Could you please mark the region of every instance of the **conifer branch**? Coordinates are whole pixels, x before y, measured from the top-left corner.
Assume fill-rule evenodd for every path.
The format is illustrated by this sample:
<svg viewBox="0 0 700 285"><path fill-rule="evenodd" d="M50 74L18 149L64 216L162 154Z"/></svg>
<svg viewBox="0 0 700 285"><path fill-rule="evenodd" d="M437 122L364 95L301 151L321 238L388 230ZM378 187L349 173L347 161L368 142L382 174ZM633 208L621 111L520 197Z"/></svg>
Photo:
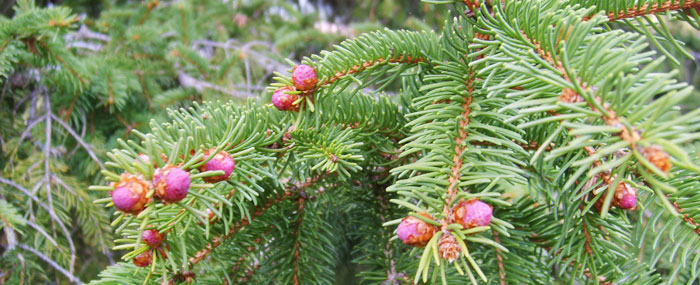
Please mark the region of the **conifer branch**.
<svg viewBox="0 0 700 285"><path fill-rule="evenodd" d="M391 244L391 239L387 237L384 245L383 252L384 255L388 261L389 267L387 270L387 284L397 284L396 278L398 277L396 266L396 262L394 256L393 248ZM384 224L387 220L386 216L388 211L387 202L384 189L376 189L375 191L377 198L379 206L379 217L382 224ZM386 229L382 229L383 233Z"/></svg>
<svg viewBox="0 0 700 285"><path fill-rule="evenodd" d="M512 142L518 145L524 149L525 150L536 150L540 148L540 146L539 142L533 140L525 143L520 141L512 140ZM485 146L489 146L493 147L500 146L496 144L491 142L485 141L470 141L468 142L472 145ZM544 147L547 152L551 150L555 147L555 143L551 143Z"/></svg>
<svg viewBox="0 0 700 285"><path fill-rule="evenodd" d="M496 247L496 254L498 269L500 285L506 285L506 278L505 271L502 254L500 249ZM493 231L494 239L495 243L501 244L501 242L498 231Z"/></svg>
<svg viewBox="0 0 700 285"><path fill-rule="evenodd" d="M50 258L41 252L29 246L20 243L19 246L23 249L33 253L50 265L52 267L60 272L68 278L72 282L76 284L83 284L81 280L70 272L58 264Z"/></svg>
<svg viewBox="0 0 700 285"><path fill-rule="evenodd" d="M299 267L298 262L300 254L300 250L301 244L299 239L299 235L302 227L303 217L304 212L305 200L306 200L305 195L301 195L298 199L298 203L297 214L298 216L296 222L296 230L294 234L295 238L294 247L294 251L292 260L292 278L294 285L299 285L300 283L298 275L299 273Z"/></svg>
<svg viewBox="0 0 700 285"><path fill-rule="evenodd" d="M667 2L659 3L655 0L653 4L646 3L640 6L634 6L625 10L616 12L609 12L607 15L609 21L614 21L661 13L669 11L673 11L687 9L700 9L700 2L691 0L686 1L670 0L665 1ZM591 19L591 17L584 17L583 20L587 21Z"/></svg>
<svg viewBox="0 0 700 285"><path fill-rule="evenodd" d="M86 151L91 158L98 164L101 169L105 168L103 164L97 157L97 156L92 149L89 144L88 144L83 140L81 138L67 123L57 117L52 113L47 114L50 116L57 122L80 144Z"/></svg>
<svg viewBox="0 0 700 285"><path fill-rule="evenodd" d="M143 24L145 20L153 9L154 8L159 4L159 1L157 0L153 0L147 4L146 12L144 14L139 20L138 23L138 25L142 25Z"/></svg>
<svg viewBox="0 0 700 285"><path fill-rule="evenodd" d="M330 172L326 174L312 177L303 182L296 182L287 185L285 192L278 195L274 198L270 199L266 203L255 208L251 217L245 217L233 225L226 235L221 235L213 238L211 242L207 244L204 248L196 252L189 260L189 268L192 269L194 265L201 261L217 247L221 244L223 240L229 239L241 229L251 223L256 218L260 216L273 206L278 204L291 196L295 193L298 193L309 187L313 186L316 182L329 176ZM235 192L227 194L232 196Z"/></svg>
<svg viewBox="0 0 700 285"><path fill-rule="evenodd" d="M317 89L323 86L331 84L344 77L356 73L360 72L366 69L389 63L401 63L414 64L424 62L426 61L425 58L416 56L416 57L400 55L398 56L393 56L388 59L382 58L375 60L370 60L360 64L355 65L350 68L346 70L342 70L335 73L335 75L318 84Z"/></svg>
<svg viewBox="0 0 700 285"><path fill-rule="evenodd" d="M601 98L596 95L591 98L603 108L600 110L592 103L586 100L586 104L595 112L598 113L605 123L610 126L620 128L621 130L618 136L622 139L630 144L633 149L636 145L636 142L641 139L636 129L629 129L623 124L620 121L614 110L610 109L607 103L603 102ZM553 56L548 53L541 47L539 43L534 40L528 38L526 34L522 33L523 37L528 41L535 46L535 52L543 59L559 71L562 78L567 81L573 84L581 84L583 89L591 91L589 90L593 89L585 85L585 82L581 82L581 78L570 78L562 65L554 60ZM585 101L583 96L576 91L568 88L563 90L559 98L563 103L576 103ZM559 44L558 41L555 46Z"/></svg>
<svg viewBox="0 0 700 285"><path fill-rule="evenodd" d="M693 226L694 228L694 232L700 236L700 223L697 222L691 217L687 214L682 214L683 209L679 206L678 202L673 202L673 204L677 212L682 215L683 220L688 224Z"/></svg>
<svg viewBox="0 0 700 285"><path fill-rule="evenodd" d="M469 124L470 120L469 116L472 111L470 107L473 98L471 93L474 91L473 84L474 80L473 73L469 75L466 83L468 95L465 102L461 106L463 110L461 114L462 117L459 123L459 136L455 140L455 152L452 158L453 165L451 169L451 175L448 180L449 184L448 188L447 198L443 207L443 213L444 217L442 223L442 229L445 230L450 223L451 218L450 211L453 201L458 191L457 186L460 180L461 172L463 161L462 155L466 148L463 143L467 139L468 133L467 128Z"/></svg>
<svg viewBox="0 0 700 285"><path fill-rule="evenodd" d="M250 254L254 252L257 247L254 245L250 245L252 246L247 247L244 253L240 256L236 262L231 268L231 273L229 273L229 279L233 279L243 263ZM247 282L252 276L260 265L259 263L256 263L251 266L250 263L248 268L245 272L245 276L240 277L237 282L243 283ZM262 233L260 237L256 238L252 243L255 244L259 244L263 242L264 236L274 229L274 225L271 225L266 231ZM227 285L229 284L227 279L223 279L222 283Z"/></svg>
<svg viewBox="0 0 700 285"><path fill-rule="evenodd" d="M43 39L39 40L38 39L38 43L54 57L61 64L66 67L69 71L70 72L84 84L87 84L87 80L80 75L74 68L69 65L66 64L64 59L57 54L45 43Z"/></svg>
<svg viewBox="0 0 700 285"><path fill-rule="evenodd" d="M255 219L263 214L274 205L278 204L287 198L291 196L291 192L285 192L272 199L271 199L264 204L256 207L251 218L245 217L233 225L226 235L217 236L212 239L212 242L208 243L204 248L195 253L193 257L189 258L189 268L191 269L196 264L201 261L217 247L220 245L223 240L231 238L236 233Z"/></svg>

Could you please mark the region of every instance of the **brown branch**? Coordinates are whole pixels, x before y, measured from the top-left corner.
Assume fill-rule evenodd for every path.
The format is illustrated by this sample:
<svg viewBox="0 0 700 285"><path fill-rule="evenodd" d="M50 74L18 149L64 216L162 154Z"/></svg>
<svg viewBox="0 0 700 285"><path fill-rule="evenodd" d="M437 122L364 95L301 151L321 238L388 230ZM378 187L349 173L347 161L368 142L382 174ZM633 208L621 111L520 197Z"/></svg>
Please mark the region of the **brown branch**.
<svg viewBox="0 0 700 285"><path fill-rule="evenodd" d="M140 70L137 71L133 73L139 75L140 82L143 90L143 94L144 94L149 104L149 109L151 113L155 113L155 111L153 107L153 103L148 91L148 90L144 77L144 72Z"/></svg>
<svg viewBox="0 0 700 285"><path fill-rule="evenodd" d="M49 48L47 44L42 40L38 40L38 43L52 55L58 62L64 66L75 76L84 84L87 84L87 82L74 68L69 65L66 64L63 58L53 52L53 50Z"/></svg>
<svg viewBox="0 0 700 285"><path fill-rule="evenodd" d="M700 2L695 2L691 0L687 1L681 6L680 1L674 0L670 0L660 4L656 3L652 4L650 9L649 4L645 4L640 7L635 6L626 10L620 11L616 13L614 12L610 12L607 14L609 21L614 21L648 15L662 13L668 11L673 11L687 9L700 9ZM584 17L582 21L587 21L591 19L590 17Z"/></svg>
<svg viewBox="0 0 700 285"><path fill-rule="evenodd" d="M0 53L2 53L8 44L13 40L14 40L14 37L12 36L10 37L9 37L4 41L2 45L0 45Z"/></svg>
<svg viewBox="0 0 700 285"><path fill-rule="evenodd" d="M480 6L480 2L477 0L462 0L463 3L473 12Z"/></svg>
<svg viewBox="0 0 700 285"><path fill-rule="evenodd" d="M539 149L540 145L537 141L532 141L525 143L513 140L512 142L520 146L525 150L535 150ZM491 142L483 141L471 141L469 142L471 145L488 146L499 146L496 144ZM556 146L552 143L551 143L545 147L545 151L549 151L555 147Z"/></svg>
<svg viewBox="0 0 700 285"><path fill-rule="evenodd" d="M691 217L687 214L682 214L683 216L683 220L687 223L691 225L695 228L694 231L694 232L700 236L700 223L695 222L694 218ZM678 213L682 213L683 209L679 206L678 202L673 202L673 204L676 209Z"/></svg>
<svg viewBox="0 0 700 285"><path fill-rule="evenodd" d="M295 248L293 256L293 283L296 285L300 285L298 274L299 269L298 264L299 257L301 244L299 240L299 236L301 229L303 220L304 208L305 204L305 200L304 194L298 198L298 207L297 211L298 217L296 221L297 227L295 234Z"/></svg>
<svg viewBox="0 0 700 285"><path fill-rule="evenodd" d="M305 189L312 186L319 181L331 175L331 173L325 173L324 175L316 176L308 178L306 181L287 184L285 192L280 194L274 198L269 200L264 204L257 207L250 218L244 218L233 225L226 235L220 235L216 237L202 249L196 252L189 260L190 265L189 266L190 270L196 264L201 261L217 247L220 245L223 240L231 238L234 235L241 229L249 224L256 218L263 214L274 205L278 204L291 196L295 193L299 193ZM227 198L235 194L235 190L226 195ZM209 223L213 223L217 221L212 221Z"/></svg>
<svg viewBox="0 0 700 285"><path fill-rule="evenodd" d="M582 221L582 226L586 241L584 246L586 251L589 255L592 255L593 253L592 249L590 245L591 243L591 239L585 220Z"/></svg>
<svg viewBox="0 0 700 285"><path fill-rule="evenodd" d="M416 57L400 55L399 57L393 58L388 59L380 58L376 60L370 60L361 64L355 65L349 69L345 71L339 71L332 77L318 84L316 88L317 89L323 86L334 83L336 81L345 76L350 75L381 64L388 63L409 63L413 64L427 61L421 57Z"/></svg>
<svg viewBox="0 0 700 285"><path fill-rule="evenodd" d="M598 110L596 106L590 102L585 103L595 112L597 112L607 125L622 129L618 135L622 139L630 143L633 148L636 146L636 142L641 139L637 131L633 129L629 129L619 121L619 119L614 111L610 108L608 103L603 102L600 97L594 96L593 98L598 104L602 106L603 110ZM535 52L543 59L549 63L560 72L563 79L573 84L578 83L586 90L592 89L584 85L586 83L582 83L580 78L575 78L575 80L569 77L561 63L556 62L553 57L542 48L539 43L531 39L523 32L522 34L524 38L531 42L535 47ZM576 103L584 101L583 97L574 90L569 88L562 90L562 94L559 96L560 100L566 103Z"/></svg>
<svg viewBox="0 0 700 285"><path fill-rule="evenodd" d="M386 231L382 231L383 236L386 240L383 251L385 258L389 260L389 267L386 271L387 275L387 280L382 284L399 284L396 280L397 277L401 277L397 273L396 264L394 259L393 248L391 244L391 239L392 233L388 231L388 237ZM383 224L387 221L386 217L388 213L387 200L384 194L386 193L384 187L376 187L375 190L375 194L377 199L379 211L379 217L382 224Z"/></svg>
<svg viewBox="0 0 700 285"><path fill-rule="evenodd" d="M499 273L500 283L498 284L502 285L506 285L506 279L504 265L503 260L500 249L496 247L496 254ZM501 243L498 231L493 231L494 239L495 243L501 244Z"/></svg>
<svg viewBox="0 0 700 285"><path fill-rule="evenodd" d="M186 16L184 6L183 7L182 4L179 7L181 18L182 30L183 42L184 44L188 44L187 31L187 27Z"/></svg>
<svg viewBox="0 0 700 285"><path fill-rule="evenodd" d="M153 0L147 4L147 9L143 16L140 18L138 24L139 26L143 24L145 20L152 10L156 6L160 3L159 2L158 0Z"/></svg>
<svg viewBox="0 0 700 285"><path fill-rule="evenodd" d="M232 265L231 272L227 275L233 280L241 265L245 262L247 257L257 248L255 245L250 245L252 246L247 247L245 252L241 255L233 266ZM239 283L243 283L247 282L251 278L254 273L254 271L258 269L260 265L255 263L252 267L250 265L245 272L245 276L243 276L238 279ZM253 244L260 244L264 241L264 236L274 229L274 225L271 225L268 230L262 233L260 237L256 238L253 242ZM221 284L229 285L228 280L224 279Z"/></svg>
<svg viewBox="0 0 700 285"><path fill-rule="evenodd" d="M205 247L194 254L194 256L189 259L189 268L191 269L196 264L202 260L216 248L220 245L223 240L230 238L241 229L246 226L252 221L263 214L271 207L281 202L290 196L291 196L291 192L285 192L272 199L268 200L265 204L256 207L251 218L245 217L233 225L226 235L221 235L213 238L212 242L208 243Z"/></svg>
<svg viewBox="0 0 700 285"><path fill-rule="evenodd" d="M446 231L446 227L451 223L452 217L450 211L451 205L457 193L457 187L460 180L460 172L463 163L462 159L462 155L466 148L462 145L467 138L468 134L466 130L470 121L469 115L472 111L470 107L473 98L471 94L473 93L474 74L472 71L467 79L466 84L468 94L469 94L462 106L463 112L461 113L462 119L459 124L459 135L455 140L455 153L453 157L453 161L454 165L451 169L451 175L448 180L449 184L447 193L448 197L443 208L443 213L444 217L442 221L442 227L443 231Z"/></svg>

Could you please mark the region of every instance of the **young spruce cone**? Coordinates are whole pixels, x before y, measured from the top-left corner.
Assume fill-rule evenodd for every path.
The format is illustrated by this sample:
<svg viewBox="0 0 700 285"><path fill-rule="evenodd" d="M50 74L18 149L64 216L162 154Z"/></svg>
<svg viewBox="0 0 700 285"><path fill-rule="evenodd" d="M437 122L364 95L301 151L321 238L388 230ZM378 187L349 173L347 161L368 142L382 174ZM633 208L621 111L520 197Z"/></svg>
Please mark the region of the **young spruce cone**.
<svg viewBox="0 0 700 285"><path fill-rule="evenodd" d="M408 216L402 220L397 229L397 234L404 244L417 247L424 247L430 240L438 229L438 228L419 219L412 216ZM426 213L420 213L420 215L430 219L434 219Z"/></svg>

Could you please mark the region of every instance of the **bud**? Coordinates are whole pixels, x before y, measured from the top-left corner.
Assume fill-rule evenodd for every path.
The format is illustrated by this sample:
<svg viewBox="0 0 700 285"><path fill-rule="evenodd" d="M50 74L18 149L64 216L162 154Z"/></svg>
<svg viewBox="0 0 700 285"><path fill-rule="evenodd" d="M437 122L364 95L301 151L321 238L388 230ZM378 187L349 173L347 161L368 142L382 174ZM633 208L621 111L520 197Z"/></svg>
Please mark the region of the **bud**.
<svg viewBox="0 0 700 285"><path fill-rule="evenodd" d="M283 87L278 89L274 92L271 100L274 106L280 111L295 110L299 107L292 104L299 98L296 94L290 94L286 92L291 92L296 91L292 87L288 87Z"/></svg>
<svg viewBox="0 0 700 285"><path fill-rule="evenodd" d="M112 182L112 186L116 189L110 192L115 207L119 210L126 213L137 214L144 209L145 205L149 203L152 199L146 198L147 193L151 190L152 187L150 182L143 180L140 175L135 175L128 173L123 173L120 177L120 181L116 183Z"/></svg>
<svg viewBox="0 0 700 285"><path fill-rule="evenodd" d="M219 151L216 155L206 163L199 167L200 172L209 171L215 171L220 170L224 171L224 175L205 177L202 179L206 182L211 183L215 183L227 180L235 168L235 162L233 158L227 152L223 151ZM206 159L215 151L215 147L204 151L204 159Z"/></svg>
<svg viewBox="0 0 700 285"><path fill-rule="evenodd" d="M402 220L397 229L397 234L404 244L417 247L424 247L430 240L438 228L412 216L408 216ZM430 219L434 219L426 213L419 213L420 215Z"/></svg>
<svg viewBox="0 0 700 285"><path fill-rule="evenodd" d="M318 78L315 69L308 65L303 64L295 66L292 70L292 81L295 86L297 90L303 91L310 90L314 88L318 82Z"/></svg>
<svg viewBox="0 0 700 285"><path fill-rule="evenodd" d="M172 165L169 165L157 170L154 176L155 186L156 189L155 194L166 203L172 203L180 201L187 196L190 185L190 173Z"/></svg>
<svg viewBox="0 0 700 285"><path fill-rule="evenodd" d="M150 249L134 257L133 262L136 266L141 267L146 267L151 264L151 263L153 259L152 250Z"/></svg>
<svg viewBox="0 0 700 285"><path fill-rule="evenodd" d="M461 201L453 208L453 215L455 222L461 224L465 228L470 228L489 225L491 220L493 211L492 206L475 198L467 201Z"/></svg>
<svg viewBox="0 0 700 285"><path fill-rule="evenodd" d="M632 187L627 183L622 182L618 184L614 195L614 205L622 209L635 210L636 208L637 190Z"/></svg>
<svg viewBox="0 0 700 285"><path fill-rule="evenodd" d="M441 257L442 258L449 261L450 263L457 259L461 251L461 249L455 237L449 232L445 232L440 238L438 244L438 250Z"/></svg>
<svg viewBox="0 0 700 285"><path fill-rule="evenodd" d="M150 229L152 230L147 230L143 231L142 236L142 240L148 245L152 247L159 247L166 236L155 229Z"/></svg>
<svg viewBox="0 0 700 285"><path fill-rule="evenodd" d="M659 146L657 145L650 145L642 150L642 154L644 157L646 159L663 172L669 172L671 165L668 153Z"/></svg>

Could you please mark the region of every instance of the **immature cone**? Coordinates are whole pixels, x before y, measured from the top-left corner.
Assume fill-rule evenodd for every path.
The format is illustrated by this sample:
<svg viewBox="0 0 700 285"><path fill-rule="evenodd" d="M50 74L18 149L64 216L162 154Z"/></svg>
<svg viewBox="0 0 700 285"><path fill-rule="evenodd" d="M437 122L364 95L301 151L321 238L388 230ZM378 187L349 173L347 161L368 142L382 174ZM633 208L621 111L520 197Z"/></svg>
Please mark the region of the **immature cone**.
<svg viewBox="0 0 700 285"><path fill-rule="evenodd" d="M146 267L151 264L153 258L152 251L150 249L134 257L133 262L136 266L141 267Z"/></svg>
<svg viewBox="0 0 700 285"><path fill-rule="evenodd" d="M611 205L622 209L629 210L636 210L637 190L627 183L622 182L618 184L618 185L614 193L613 199ZM601 213L605 199L605 195L596 200L594 205L597 211Z"/></svg>
<svg viewBox="0 0 700 285"><path fill-rule="evenodd" d="M491 220L493 211L492 206L475 198L467 201L461 201L453 208L453 215L455 222L461 224L465 228L471 228L490 225L489 224Z"/></svg>
<svg viewBox="0 0 700 285"><path fill-rule="evenodd" d="M283 87L278 89L274 92L271 100L274 106L279 110L284 111L291 110L295 110L298 106L292 104L298 99L298 95L294 94L290 94L286 93L296 91L292 87L286 86L288 87Z"/></svg>
<svg viewBox="0 0 700 285"><path fill-rule="evenodd" d="M155 191L156 196L161 199L166 203L172 203L180 201L187 196L190 185L190 173L172 165L169 165L157 170L154 176L154 181L156 190Z"/></svg>
<svg viewBox="0 0 700 285"><path fill-rule="evenodd" d="M662 149L659 145L650 145L642 150L642 154L645 158L663 172L667 172L671 169L671 165L668 153Z"/></svg>
<svg viewBox="0 0 700 285"><path fill-rule="evenodd" d="M430 240L438 229L438 228L419 219L412 216L408 216L402 220L397 229L397 234L404 244L417 247L424 247ZM420 215L429 219L434 219L426 213L419 213Z"/></svg>
<svg viewBox="0 0 700 285"><path fill-rule="evenodd" d="M143 210L146 204L152 200L146 197L146 195L152 188L151 183L142 179L141 176L127 173L123 173L120 177L120 181L112 184L115 189L110 192L114 206L119 210L126 213L137 214Z"/></svg>
<svg viewBox="0 0 700 285"><path fill-rule="evenodd" d="M234 160L227 152L223 151L219 151L213 158L203 165L199 167L199 170L203 172L206 171L215 171L220 170L224 171L224 175L205 177L202 179L206 182L210 183L214 183L227 180L235 168L235 164ZM206 159L215 151L215 147L204 151L204 159Z"/></svg>
<svg viewBox="0 0 700 285"><path fill-rule="evenodd" d="M440 254L441 258L452 262L458 258L461 251L461 249L455 237L451 233L447 232L440 237L438 244L438 250Z"/></svg>
<svg viewBox="0 0 700 285"><path fill-rule="evenodd" d="M318 78L315 69L308 65L302 64L295 66L292 70L292 80L297 90L303 91L310 90L314 88L318 82Z"/></svg>
<svg viewBox="0 0 700 285"><path fill-rule="evenodd" d="M150 229L152 230L145 230L142 234L142 240L148 245L155 248L160 246L165 237L165 235L159 232L159 231L155 229Z"/></svg>
<svg viewBox="0 0 700 285"><path fill-rule="evenodd" d="M614 199L613 201L614 205L622 209L634 210L636 207L637 191L627 183L621 182L623 183L619 183L616 189Z"/></svg>

